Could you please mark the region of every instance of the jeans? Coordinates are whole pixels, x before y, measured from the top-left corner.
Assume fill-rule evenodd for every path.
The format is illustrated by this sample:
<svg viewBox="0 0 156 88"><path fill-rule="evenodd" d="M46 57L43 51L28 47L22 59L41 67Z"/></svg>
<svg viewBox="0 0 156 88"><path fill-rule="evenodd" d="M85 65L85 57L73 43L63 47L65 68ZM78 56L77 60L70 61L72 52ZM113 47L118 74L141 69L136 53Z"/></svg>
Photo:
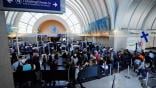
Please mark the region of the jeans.
<svg viewBox="0 0 156 88"><path fill-rule="evenodd" d="M139 69L138 75L140 75L141 74L143 78L146 78L146 73L148 72L144 69Z"/></svg>

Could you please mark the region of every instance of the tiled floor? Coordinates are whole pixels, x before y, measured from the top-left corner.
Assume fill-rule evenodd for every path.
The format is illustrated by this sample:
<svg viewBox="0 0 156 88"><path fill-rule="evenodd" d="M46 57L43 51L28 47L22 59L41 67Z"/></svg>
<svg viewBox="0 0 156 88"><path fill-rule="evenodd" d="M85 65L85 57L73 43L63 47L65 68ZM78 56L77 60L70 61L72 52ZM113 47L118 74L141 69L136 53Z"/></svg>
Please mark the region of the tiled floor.
<svg viewBox="0 0 156 88"><path fill-rule="evenodd" d="M152 73L154 74L149 74L149 77L148 86L152 88L156 88L156 73Z"/></svg>
<svg viewBox="0 0 156 88"><path fill-rule="evenodd" d="M142 88L141 84L138 78L135 73L131 72L130 73L129 77L131 77L129 79L124 76L128 76L126 75L128 74L126 70L120 73L121 74L116 74L115 87L116 88Z"/></svg>
<svg viewBox="0 0 156 88"><path fill-rule="evenodd" d="M137 76L136 75L136 74L131 71L130 72L130 76L129 74L130 79L129 79L124 76L127 76L127 70L122 71L121 73L110 76L109 76L99 79L92 81L90 81L82 84L87 88L142 88L141 85L140 81L139 81ZM112 87L114 77L115 75L114 87ZM79 88L79 86L76 87Z"/></svg>

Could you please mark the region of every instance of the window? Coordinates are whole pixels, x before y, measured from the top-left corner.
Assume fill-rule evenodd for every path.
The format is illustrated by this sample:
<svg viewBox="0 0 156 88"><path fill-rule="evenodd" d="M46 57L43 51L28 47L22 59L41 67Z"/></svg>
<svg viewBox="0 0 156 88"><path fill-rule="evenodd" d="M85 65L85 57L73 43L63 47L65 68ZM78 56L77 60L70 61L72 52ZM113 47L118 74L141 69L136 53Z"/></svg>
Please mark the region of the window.
<svg viewBox="0 0 156 88"><path fill-rule="evenodd" d="M41 13L34 13L24 12L20 19L20 21L18 25L19 31L21 33L32 33L33 31L33 27L38 19L39 19L43 16L47 15L49 14ZM77 17L76 16L69 8L66 8L66 12L63 14L52 14L58 16L65 20L70 28L71 31L69 32L74 33L79 33L81 32L80 28L81 30L80 26L81 27Z"/></svg>

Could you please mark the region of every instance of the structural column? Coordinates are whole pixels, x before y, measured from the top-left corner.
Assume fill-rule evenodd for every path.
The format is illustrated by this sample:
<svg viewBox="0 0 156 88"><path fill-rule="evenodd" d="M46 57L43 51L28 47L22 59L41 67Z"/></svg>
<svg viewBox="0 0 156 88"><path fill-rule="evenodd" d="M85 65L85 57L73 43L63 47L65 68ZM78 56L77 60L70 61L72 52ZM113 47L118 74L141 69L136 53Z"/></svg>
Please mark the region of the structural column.
<svg viewBox="0 0 156 88"><path fill-rule="evenodd" d="M96 43L96 39L95 36L92 36L92 42L95 43Z"/></svg>
<svg viewBox="0 0 156 88"><path fill-rule="evenodd" d="M8 39L7 35L6 24L5 15L3 11L0 11L0 22L1 20L0 25L0 88L14 88L13 77L13 75L11 71L11 66L9 54Z"/></svg>
<svg viewBox="0 0 156 88"><path fill-rule="evenodd" d="M114 48L115 52L116 51L123 49L126 49L127 45L127 41L128 33L129 32L118 30L116 31L115 31L111 33L110 34L110 39L109 43L110 41L110 46Z"/></svg>

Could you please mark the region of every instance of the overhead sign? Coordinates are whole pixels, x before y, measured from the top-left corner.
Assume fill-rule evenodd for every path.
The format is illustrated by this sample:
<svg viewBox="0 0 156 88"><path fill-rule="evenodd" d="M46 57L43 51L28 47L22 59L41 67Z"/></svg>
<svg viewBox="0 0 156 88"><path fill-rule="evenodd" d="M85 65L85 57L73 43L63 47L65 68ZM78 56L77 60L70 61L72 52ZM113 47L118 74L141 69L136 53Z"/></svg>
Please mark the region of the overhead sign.
<svg viewBox="0 0 156 88"><path fill-rule="evenodd" d="M64 13L65 11L65 0L0 0L0 10L9 11L22 11L26 12L24 11L31 12L35 12L50 13Z"/></svg>
<svg viewBox="0 0 156 88"><path fill-rule="evenodd" d="M104 18L99 19L93 22L89 23L88 27L88 31L94 31L98 30L99 31L108 30L109 28L109 18L108 17L104 17Z"/></svg>

